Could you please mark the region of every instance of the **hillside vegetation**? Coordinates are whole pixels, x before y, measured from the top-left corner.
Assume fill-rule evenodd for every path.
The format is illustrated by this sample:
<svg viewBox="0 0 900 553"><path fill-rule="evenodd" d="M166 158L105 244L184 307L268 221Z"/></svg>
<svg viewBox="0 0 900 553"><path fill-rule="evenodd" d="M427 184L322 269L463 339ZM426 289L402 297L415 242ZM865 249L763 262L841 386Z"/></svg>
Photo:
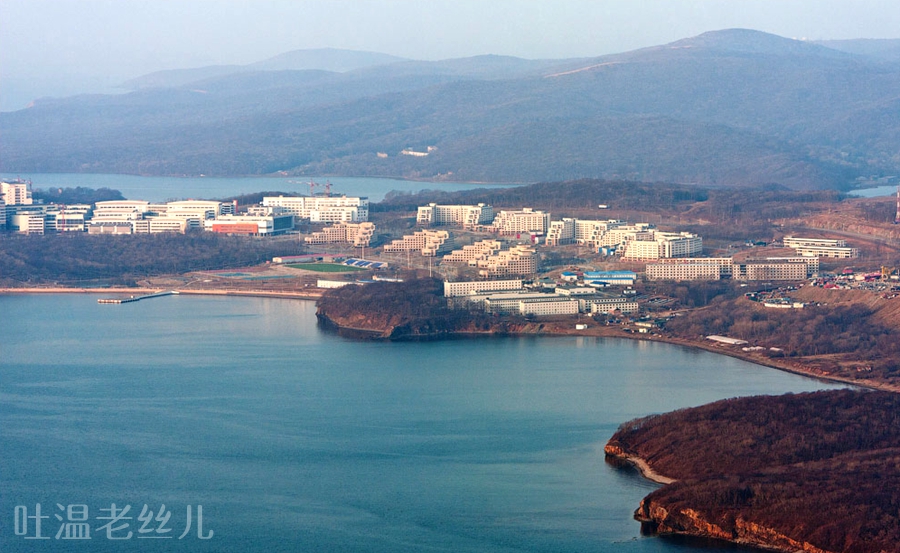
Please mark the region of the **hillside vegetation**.
<svg viewBox="0 0 900 553"><path fill-rule="evenodd" d="M773 397L738 398L624 423L607 444L607 452L616 456L639 456L656 472L679 480L645 497L636 515L657 531L695 534L794 551L876 553L900 551L900 519L896 516L900 505L900 396L891 393L842 390Z"/></svg>
<svg viewBox="0 0 900 553"><path fill-rule="evenodd" d="M1 171L235 175L242 174L364 175L471 181L520 182L596 178L678 182L718 186L778 183L802 189L844 187L860 176L899 173L900 67L868 54L843 51L752 31L734 29L710 33L661 46L599 58L537 61L495 56L428 62L359 56L355 69L337 72L338 65L278 62L157 74L134 81L132 94L41 100L29 109L0 115L5 150L0 163ZM406 148L423 151L436 146L425 158L399 155Z"/></svg>

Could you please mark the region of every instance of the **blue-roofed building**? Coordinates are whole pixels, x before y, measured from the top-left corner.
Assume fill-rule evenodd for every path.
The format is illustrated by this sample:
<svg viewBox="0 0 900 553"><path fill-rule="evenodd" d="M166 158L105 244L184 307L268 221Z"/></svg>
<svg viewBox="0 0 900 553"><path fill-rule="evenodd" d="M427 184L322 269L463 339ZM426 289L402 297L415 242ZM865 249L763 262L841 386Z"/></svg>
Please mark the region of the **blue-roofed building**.
<svg viewBox="0 0 900 553"><path fill-rule="evenodd" d="M583 273L584 284L592 286L632 286L637 278L637 274L632 271L591 271Z"/></svg>

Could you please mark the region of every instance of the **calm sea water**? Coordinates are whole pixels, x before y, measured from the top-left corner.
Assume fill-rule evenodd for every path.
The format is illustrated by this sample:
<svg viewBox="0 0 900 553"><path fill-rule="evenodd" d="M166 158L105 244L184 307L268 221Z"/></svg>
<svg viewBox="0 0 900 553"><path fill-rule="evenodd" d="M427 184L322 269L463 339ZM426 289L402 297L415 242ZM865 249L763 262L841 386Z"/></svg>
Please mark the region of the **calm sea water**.
<svg viewBox="0 0 900 553"><path fill-rule="evenodd" d="M421 343L378 343L343 339L318 329L311 301L171 296L122 305L100 305L89 295L0 295L4 333L0 354L0 551L409 552L588 552L679 553L719 551L724 547L640 536L631 512L655 486L630 470L616 470L604 463L602 447L621 422L637 417L740 395L807 391L829 387L822 383L728 358L668 345L623 340L568 337L482 339ZM81 521L79 511L65 512L69 505L87 505L92 540L53 539L66 522ZM111 537L132 533L130 540L109 540L102 529L113 505L132 508ZM34 522L15 528L17 505L33 517L37 503L42 506L44 540L33 540ZM170 512L162 528L154 517L141 535L139 513L145 504L151 513ZM138 539L157 529L170 529L173 539ZM197 505L203 506L203 532L210 540L197 537ZM179 542L186 525L188 504L193 510L191 531Z"/></svg>
<svg viewBox="0 0 900 553"><path fill-rule="evenodd" d="M33 187L45 189L75 187L99 188L104 187L120 190L127 199L144 200L158 202L181 199L214 199L264 191L296 192L305 195L309 193L309 178L246 177L242 178L194 177L149 177L109 174L65 174L43 173L39 174L4 175L5 179L19 177L33 181ZM382 178L356 177L314 177L316 183L325 184L327 180L333 184L332 192L367 197L373 202L381 201L388 192L394 191L414 193L423 190L455 191L496 186L515 186L514 184L498 185L487 184L422 182ZM316 193L325 192L322 186L314 188Z"/></svg>

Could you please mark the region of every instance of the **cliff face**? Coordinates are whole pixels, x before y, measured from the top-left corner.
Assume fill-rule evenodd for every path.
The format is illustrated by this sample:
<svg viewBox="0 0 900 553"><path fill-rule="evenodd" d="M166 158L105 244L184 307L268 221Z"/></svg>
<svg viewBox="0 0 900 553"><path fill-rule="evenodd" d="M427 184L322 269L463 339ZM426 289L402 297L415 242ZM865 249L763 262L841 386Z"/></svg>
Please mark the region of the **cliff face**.
<svg viewBox="0 0 900 553"><path fill-rule="evenodd" d="M724 540L740 544L789 553L803 552L808 553L839 553L820 548L808 542L793 539L771 528L738 517L725 524L720 525L709 521L696 510L685 508L680 509L667 506L662 502L646 498L641 503L635 514L635 518L641 522L645 530L659 534L682 534ZM723 513L723 518L727 521L729 517Z"/></svg>

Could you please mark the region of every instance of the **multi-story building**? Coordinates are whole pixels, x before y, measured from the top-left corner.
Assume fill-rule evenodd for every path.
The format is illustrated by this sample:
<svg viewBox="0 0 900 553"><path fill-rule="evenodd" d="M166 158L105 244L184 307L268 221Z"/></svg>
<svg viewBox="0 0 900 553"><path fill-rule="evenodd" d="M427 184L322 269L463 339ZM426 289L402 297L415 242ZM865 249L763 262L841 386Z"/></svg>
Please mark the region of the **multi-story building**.
<svg viewBox="0 0 900 553"><path fill-rule="evenodd" d="M444 282L444 297L457 297L490 292L520 290L523 288L523 282L520 278L516 280L496 280L474 281L448 282Z"/></svg>
<svg viewBox="0 0 900 553"><path fill-rule="evenodd" d="M574 243L576 234L575 229L577 220L569 218L564 218L557 221L552 221L547 232L546 243L549 246L556 246L570 244Z"/></svg>
<svg viewBox="0 0 900 553"><path fill-rule="evenodd" d="M678 233L654 231L650 239L634 239L626 242L623 258L641 260L692 256L702 252L702 238L693 234L685 232Z"/></svg>
<svg viewBox="0 0 900 553"><path fill-rule="evenodd" d="M632 271L585 271L582 276L583 280L586 285L594 287L603 286L632 286L637 278L637 274Z"/></svg>
<svg viewBox="0 0 900 553"><path fill-rule="evenodd" d="M561 298L550 300L537 300L533 299L523 300L519 302L519 314L529 316L575 315L579 313L579 300L575 299L566 299Z"/></svg>
<svg viewBox="0 0 900 553"><path fill-rule="evenodd" d="M165 217L187 220L189 228L202 228L204 220L213 219L223 214L223 205L231 205L216 201L188 200L183 201L175 201L166 203Z"/></svg>
<svg viewBox="0 0 900 553"><path fill-rule="evenodd" d="M808 270L807 264L799 261L783 261L760 259L756 260L753 259L734 263L731 277L735 280L758 280L762 281L779 280L803 280L807 278Z"/></svg>
<svg viewBox="0 0 900 553"><path fill-rule="evenodd" d="M215 219L208 219L204 221L204 228L208 231L225 234L236 234L265 236L283 234L294 228L294 215L288 214L235 215L231 214L217 216Z"/></svg>
<svg viewBox="0 0 900 553"><path fill-rule="evenodd" d="M604 235L609 231L626 225L626 222L618 220L584 220L576 219L575 224L575 239L576 243L589 246L593 249L601 248L601 242Z"/></svg>
<svg viewBox="0 0 900 553"><path fill-rule="evenodd" d="M707 280L717 280L721 278L721 269L717 265L710 263L693 263L675 264L654 263L646 265L646 278L651 281L664 280L688 281Z"/></svg>
<svg viewBox="0 0 900 553"><path fill-rule="evenodd" d="M510 235L524 233L546 233L550 224L550 214L539 210L534 210L531 208L524 208L519 211L500 211L495 217L492 225L495 231L505 235Z"/></svg>
<svg viewBox="0 0 900 553"><path fill-rule="evenodd" d="M343 222L355 223L368 221L369 202L367 198L363 197L333 196L301 196L293 197L279 196L277 197L264 197L261 205L269 207L282 207L289 213L300 219L304 219L314 222L330 223Z"/></svg>
<svg viewBox="0 0 900 553"><path fill-rule="evenodd" d="M6 205L3 197L0 197L0 230L3 230L7 228L7 214Z"/></svg>
<svg viewBox="0 0 900 553"><path fill-rule="evenodd" d="M719 268L719 277L727 277L731 275L734 261L732 257L712 258L704 258L684 257L682 258L661 258L655 261L652 265L713 265ZM692 273L690 269L680 272L673 273L666 269L655 267L651 270L651 265L647 264L648 276L652 273L659 275L676 274L685 276L679 280L693 280L688 276Z"/></svg>
<svg viewBox="0 0 900 553"><path fill-rule="evenodd" d="M502 248L501 242L496 240L483 240L470 245L463 246L462 249L454 250L442 258L442 263L466 263L472 265L476 265L478 260L482 260L498 253Z"/></svg>
<svg viewBox="0 0 900 553"><path fill-rule="evenodd" d="M535 249L529 246L519 245L498 253L485 259L476 261L481 275L487 277L518 276L533 275L537 270L537 255Z"/></svg>
<svg viewBox="0 0 900 553"><path fill-rule="evenodd" d="M0 197L6 205L29 205L33 204L31 185L29 181L14 180L10 182L0 181Z"/></svg>
<svg viewBox="0 0 900 553"><path fill-rule="evenodd" d="M341 222L313 233L305 239L305 243L312 244L346 243L358 247L368 247L374 234L375 226L372 222L354 223L345 223Z"/></svg>
<svg viewBox="0 0 900 553"><path fill-rule="evenodd" d="M441 230L432 230L424 229L415 232L411 235L407 235L384 246L384 251L389 253L394 252L419 251L423 256L432 257L445 252L451 249L453 245L453 239L449 232Z"/></svg>
<svg viewBox="0 0 900 553"><path fill-rule="evenodd" d="M490 223L494 219L493 207L482 203L475 205L440 205L432 203L427 206L418 207L417 224L425 226L455 225L469 228Z"/></svg>
<svg viewBox="0 0 900 553"><path fill-rule="evenodd" d="M858 248L848 247L846 241L840 240L809 238L793 237L788 236L783 239L784 246L793 249L800 255L807 257L850 258L860 257Z"/></svg>
<svg viewBox="0 0 900 553"><path fill-rule="evenodd" d="M45 216L42 212L23 211L14 213L8 217L10 230L23 234L36 235L41 235L45 234Z"/></svg>
<svg viewBox="0 0 900 553"><path fill-rule="evenodd" d="M106 221L100 222L92 221L87 227L88 234L92 235L99 234L129 235L134 233L134 228L131 222L123 221Z"/></svg>
<svg viewBox="0 0 900 553"><path fill-rule="evenodd" d="M84 232L91 217L92 207L87 204L73 204L60 206L59 211L54 214L54 230L57 232Z"/></svg>
<svg viewBox="0 0 900 553"><path fill-rule="evenodd" d="M141 200L112 200L96 202L91 220L92 223L97 223L111 221L131 221L143 219L146 215L150 213L150 202Z"/></svg>
<svg viewBox="0 0 900 553"><path fill-rule="evenodd" d="M593 314L606 314L618 311L624 314L636 313L639 309L638 303L633 299L623 297L619 298L599 298L591 300L583 300L590 305L590 312Z"/></svg>

